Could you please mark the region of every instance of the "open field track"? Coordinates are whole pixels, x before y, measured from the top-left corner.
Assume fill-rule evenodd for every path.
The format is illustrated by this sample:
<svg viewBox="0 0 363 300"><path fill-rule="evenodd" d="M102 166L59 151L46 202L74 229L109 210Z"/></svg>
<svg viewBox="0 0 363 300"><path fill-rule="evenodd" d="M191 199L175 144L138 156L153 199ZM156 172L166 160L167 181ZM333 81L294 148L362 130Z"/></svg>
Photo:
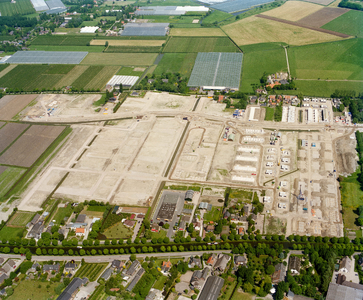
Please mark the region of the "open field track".
<svg viewBox="0 0 363 300"><path fill-rule="evenodd" d="M171 28L170 32L170 36L185 36L189 37L193 36L208 37L227 36L226 35L221 29L217 28Z"/></svg>
<svg viewBox="0 0 363 300"><path fill-rule="evenodd" d="M270 17L266 16L260 17L252 16L222 27L223 29L238 46L262 43L282 42L291 45L303 45L327 42L341 40L342 38L338 36L301 27L296 25L297 24L292 25L288 23L283 23L268 19Z"/></svg>
<svg viewBox="0 0 363 300"><path fill-rule="evenodd" d="M320 32L337 36L342 38L346 38L350 37L349 35L333 31L325 29L313 27L314 26L305 25L298 22L294 22L276 18L274 17L264 15L260 14L261 15L256 15L256 17L267 19L283 23L291 25L297 26L308 29Z"/></svg>
<svg viewBox="0 0 363 300"><path fill-rule="evenodd" d="M92 40L90 44L93 46L95 45L98 46L104 46L107 40L109 46L136 46L141 47L158 46L162 46L165 41L163 40L117 40L109 39L111 40L103 39L105 40L94 39L96 40Z"/></svg>
<svg viewBox="0 0 363 300"><path fill-rule="evenodd" d="M65 86L69 86L89 68L89 66L85 66L77 65L65 76L60 80L57 83L54 87L57 88L61 88Z"/></svg>
<svg viewBox="0 0 363 300"><path fill-rule="evenodd" d="M300 19L297 23L302 26L319 27L320 27L340 16L344 14L350 10L348 9L340 8L326 7L325 7L320 10L304 18Z"/></svg>
<svg viewBox="0 0 363 300"><path fill-rule="evenodd" d="M271 10L261 13L264 15L291 21L297 21L310 15L322 9L322 6L316 4L300 1L287 1L281 6Z"/></svg>
<svg viewBox="0 0 363 300"><path fill-rule="evenodd" d="M87 90L87 89L91 89L95 90L96 89L102 89L111 78L120 68L119 66L106 66L108 67L104 67L96 76L94 76L84 88Z"/></svg>

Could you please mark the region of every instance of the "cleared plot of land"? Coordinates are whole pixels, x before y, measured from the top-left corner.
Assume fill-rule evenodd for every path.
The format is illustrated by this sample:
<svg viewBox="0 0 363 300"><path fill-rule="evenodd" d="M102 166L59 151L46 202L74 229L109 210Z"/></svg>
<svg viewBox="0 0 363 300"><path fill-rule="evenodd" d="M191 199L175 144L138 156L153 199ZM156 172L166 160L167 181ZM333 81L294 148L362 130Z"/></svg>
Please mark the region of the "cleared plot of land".
<svg viewBox="0 0 363 300"><path fill-rule="evenodd" d="M244 52L243 68L242 71L241 87L240 87L243 92L249 93L253 92L252 84L258 84L259 80L262 76L265 71L268 75L269 74L282 71L287 71L287 66L285 53L283 48L279 47L274 49L257 51L256 50L248 51ZM241 50L244 50L243 46Z"/></svg>
<svg viewBox="0 0 363 300"><path fill-rule="evenodd" d="M106 267L107 267L108 263L104 263L94 264L84 263L74 276L82 278L86 277L90 280L88 281L95 281L102 273Z"/></svg>
<svg viewBox="0 0 363 300"><path fill-rule="evenodd" d="M154 72L155 74L160 75L163 73L169 73L167 72L175 73L179 73L183 76L189 77L192 71L196 57L197 57L197 53L165 53L162 58Z"/></svg>
<svg viewBox="0 0 363 300"><path fill-rule="evenodd" d="M7 224L7 225L14 226L23 227L29 222L30 222L34 215L34 213L32 212L17 211L16 213Z"/></svg>
<svg viewBox="0 0 363 300"><path fill-rule="evenodd" d="M35 13L35 10L32 5L30 1L31 0L17 0L17 1L13 3L9 0L7 1L2 1L0 4L0 8L1 16L2 16L25 15Z"/></svg>
<svg viewBox="0 0 363 300"><path fill-rule="evenodd" d="M324 29L326 29L334 31L343 33L354 36L363 37L363 11L362 11L351 10L346 13L328 23L321 27Z"/></svg>
<svg viewBox="0 0 363 300"><path fill-rule="evenodd" d="M111 65L115 66L116 65L120 66L123 65L128 66L132 65L137 66L145 66L153 64L158 54L152 53L89 53L81 63L83 65Z"/></svg>
<svg viewBox="0 0 363 300"><path fill-rule="evenodd" d="M26 131L0 158L0 163L3 164L19 166L30 167L38 158L51 144L54 140L65 128L64 126L48 126L34 125Z"/></svg>
<svg viewBox="0 0 363 300"><path fill-rule="evenodd" d="M316 27L320 27L327 23L344 14L349 11L348 9L338 8L328 7L324 7L318 11L307 16L299 20L298 23L304 25Z"/></svg>
<svg viewBox="0 0 363 300"><path fill-rule="evenodd" d="M30 125L25 124L13 123L9 123L0 129L0 153L3 152L17 137Z"/></svg>
<svg viewBox="0 0 363 300"><path fill-rule="evenodd" d="M18 113L37 97L37 95L19 95L17 96L6 96L0 99L0 119L3 120L10 120Z"/></svg>
<svg viewBox="0 0 363 300"><path fill-rule="evenodd" d="M12 187L18 180L22 174L27 170L20 168L4 167L6 168L0 175L0 198L4 196Z"/></svg>
<svg viewBox="0 0 363 300"><path fill-rule="evenodd" d="M177 53L182 52L180 53L195 52L239 52L239 50L232 42L228 37L208 37L204 38L190 37L171 37L163 51L167 53Z"/></svg>
<svg viewBox="0 0 363 300"><path fill-rule="evenodd" d="M217 28L172 28L170 31L170 35L173 36L194 36L209 37L226 36L226 35L221 29Z"/></svg>
<svg viewBox="0 0 363 300"><path fill-rule="evenodd" d="M292 45L302 45L339 40L342 38L336 36L292 25L252 16L234 23L224 26L223 28L226 32L233 40L238 45L245 45L258 43L283 42Z"/></svg>
<svg viewBox="0 0 363 300"><path fill-rule="evenodd" d="M164 42L164 40L112 40L114 39L109 40L105 39L105 40L94 39L96 40L92 40L90 44L93 45L100 45L104 46L107 40L109 46L137 46L141 47L158 46L162 46Z"/></svg>
<svg viewBox="0 0 363 300"><path fill-rule="evenodd" d="M299 79L337 79L362 80L363 76L362 54L363 52L363 39L351 39L344 41L340 41L332 43L327 43L314 45L310 45L298 47L291 47L288 49L289 63L290 63L291 75Z"/></svg>
<svg viewBox="0 0 363 300"><path fill-rule="evenodd" d="M291 21L297 21L318 11L322 9L322 6L311 3L299 1L287 1L281 6L277 8L261 13L264 15L266 15Z"/></svg>

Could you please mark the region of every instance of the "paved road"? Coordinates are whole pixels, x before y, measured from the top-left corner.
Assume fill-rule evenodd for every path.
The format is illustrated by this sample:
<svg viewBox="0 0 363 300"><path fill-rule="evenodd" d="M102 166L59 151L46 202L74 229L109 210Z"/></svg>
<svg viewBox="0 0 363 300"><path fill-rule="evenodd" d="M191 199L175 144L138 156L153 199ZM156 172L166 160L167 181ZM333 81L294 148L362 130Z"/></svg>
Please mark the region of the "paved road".
<svg viewBox="0 0 363 300"><path fill-rule="evenodd" d="M83 258L86 262L92 263L105 262L111 262L116 259L121 260L127 260L130 258L130 254L125 255L114 255L92 256L39 256L33 255L32 260L35 261L43 261L58 260L67 261L74 260L78 261ZM229 253L231 251L221 250L207 251L181 252L160 253L156 253L136 254L137 258L145 258L146 256L151 257L151 256L156 257L187 257L199 255L200 257L204 253ZM15 259L24 259L24 256L17 255L13 254L1 254L0 257L6 259L10 258Z"/></svg>

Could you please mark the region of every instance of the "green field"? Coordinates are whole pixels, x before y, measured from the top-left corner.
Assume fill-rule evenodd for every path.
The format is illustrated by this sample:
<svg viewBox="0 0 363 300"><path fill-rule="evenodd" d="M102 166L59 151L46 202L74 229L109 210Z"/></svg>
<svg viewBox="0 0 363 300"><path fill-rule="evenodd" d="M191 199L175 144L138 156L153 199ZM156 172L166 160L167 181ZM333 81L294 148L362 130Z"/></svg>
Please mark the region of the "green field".
<svg viewBox="0 0 363 300"><path fill-rule="evenodd" d="M34 45L56 46L87 46L88 42L89 44L92 39L93 38L91 36L69 35L50 35L52 36L45 35L41 35L43 36L39 36L34 39L31 44Z"/></svg>
<svg viewBox="0 0 363 300"><path fill-rule="evenodd" d="M19 179L21 176L26 170L22 168L10 167L8 167L0 176L0 200L6 194Z"/></svg>
<svg viewBox="0 0 363 300"><path fill-rule="evenodd" d="M341 177L340 188L341 186L341 200L342 206L347 207L358 207L359 205L363 205L363 192L360 188L359 182L357 180L357 175L358 177L357 171L350 176L346 177Z"/></svg>
<svg viewBox="0 0 363 300"><path fill-rule="evenodd" d="M83 278L86 277L90 280L88 281L95 281L102 273L105 269L107 267L108 263L100 263L96 264L88 263L84 263L78 271L76 272L75 277Z"/></svg>
<svg viewBox="0 0 363 300"><path fill-rule="evenodd" d="M208 212L204 214L203 219L206 222L211 222L209 221L217 222L221 217L222 208L221 207L217 207L213 206L211 210L211 211Z"/></svg>
<svg viewBox="0 0 363 300"><path fill-rule="evenodd" d="M142 47L132 46L109 46L106 50L105 52L108 53L157 53L161 52L162 48L163 47L157 46Z"/></svg>
<svg viewBox="0 0 363 300"><path fill-rule="evenodd" d="M189 77L191 74L197 54L198 53L165 53L156 68L154 72L156 75L160 75L164 73L179 73L183 76Z"/></svg>
<svg viewBox="0 0 363 300"><path fill-rule="evenodd" d="M131 67L122 67L117 73L116 75L120 75L135 76L140 76L145 72L143 71L134 71L135 68Z"/></svg>
<svg viewBox="0 0 363 300"><path fill-rule="evenodd" d="M362 59L363 47L363 38L341 41L288 48L288 53L291 75L299 79L338 79L359 80L363 80L363 63Z"/></svg>
<svg viewBox="0 0 363 300"><path fill-rule="evenodd" d="M44 51L76 51L95 52L101 52L106 48L103 46L61 46L53 45L49 46L45 45L32 45L28 48L30 48L30 50Z"/></svg>
<svg viewBox="0 0 363 300"><path fill-rule="evenodd" d="M274 119L274 108L268 107L266 107L265 110L266 111L265 116L265 120L268 121L273 121Z"/></svg>
<svg viewBox="0 0 363 300"><path fill-rule="evenodd" d="M0 2L0 8L1 16L25 15L27 15L35 13L35 10L32 5L30 0L16 0L16 2L11 4L11 0L7 0L9 1L4 1Z"/></svg>
<svg viewBox="0 0 363 300"><path fill-rule="evenodd" d="M264 72L270 74L282 71L287 71L287 66L285 53L283 47L276 48L276 44L271 44L271 50L267 50L268 48L265 43L262 48L264 50L254 50L258 47L249 47L251 48L246 47L247 50L246 53L244 52L242 72L241 80L241 84L240 88L242 92L246 92L249 93L254 92L251 85L254 84L259 84L260 80ZM244 51L244 47L241 47L243 51Z"/></svg>
<svg viewBox="0 0 363 300"><path fill-rule="evenodd" d="M86 71L73 82L72 86L79 89L84 88L92 78L93 78L104 68L101 66L90 66Z"/></svg>
<svg viewBox="0 0 363 300"><path fill-rule="evenodd" d="M205 24L212 24L216 22L220 22L231 17L233 17L234 16L230 14L222 11L216 10L214 10L211 14L203 19L202 23Z"/></svg>
<svg viewBox="0 0 363 300"><path fill-rule="evenodd" d="M177 53L200 52L239 52L239 50L232 42L228 37L171 37L167 43L167 44L163 50L163 52L168 53Z"/></svg>
<svg viewBox="0 0 363 300"><path fill-rule="evenodd" d="M230 300L252 300L253 298L253 296L247 293L245 293L238 291L238 288L234 293L231 299L230 297Z"/></svg>
<svg viewBox="0 0 363 300"><path fill-rule="evenodd" d="M248 201L251 202L252 200L253 193L252 191L248 191L240 189L232 189L229 195L229 199L235 199L244 201Z"/></svg>
<svg viewBox="0 0 363 300"><path fill-rule="evenodd" d="M83 24L82 22L81 27L88 26L97 26L100 21L103 20L107 20L116 21L116 16L103 16L101 17L97 17L96 19L89 21L83 21Z"/></svg>
<svg viewBox="0 0 363 300"><path fill-rule="evenodd" d="M342 15L321 27L322 28L338 32L344 33L349 35L356 36L363 38L363 11L351 10L346 13Z"/></svg>
<svg viewBox="0 0 363 300"><path fill-rule="evenodd" d="M151 239L157 238L155 239L162 238L166 237L166 231L164 230L159 230L159 232L151 232Z"/></svg>
<svg viewBox="0 0 363 300"><path fill-rule="evenodd" d="M356 95L363 92L363 82L343 81L327 81L317 80L313 81L307 80L296 80L295 83L297 90L283 91L278 91L282 94L290 94L295 95L300 92L307 96L314 96L329 97L337 90L352 90L356 91Z"/></svg>
<svg viewBox="0 0 363 300"><path fill-rule="evenodd" d="M4 228L0 230L0 239L1 241L5 240L9 240L13 238L15 238L14 239L18 237L22 238L23 237L23 233L25 230L25 228L14 227L10 227L6 226Z"/></svg>
<svg viewBox="0 0 363 300"><path fill-rule="evenodd" d="M100 212L105 212L106 210L106 206L88 206L87 209L87 211Z"/></svg>
<svg viewBox="0 0 363 300"><path fill-rule="evenodd" d="M109 239L119 239L121 238L126 239L132 237L133 233L133 230L128 227L127 227L120 222L119 223L106 229L104 232L104 235Z"/></svg>
<svg viewBox="0 0 363 300"><path fill-rule="evenodd" d="M148 66L153 64L158 54L156 53L89 53L83 60L80 65L95 65L126 66Z"/></svg>
<svg viewBox="0 0 363 300"><path fill-rule="evenodd" d="M27 223L31 221L34 216L34 213L32 212L17 211L16 213L7 224L8 225L23 227L27 225Z"/></svg>
<svg viewBox="0 0 363 300"><path fill-rule="evenodd" d="M167 281L168 277L166 276L161 275L154 284L153 288L157 289L162 291L164 288L165 282Z"/></svg>
<svg viewBox="0 0 363 300"><path fill-rule="evenodd" d="M70 217L73 211L71 204L68 204L66 207L62 208L63 207L58 208L57 212L56 213L52 218L52 220L55 220L55 224L59 225L60 223L61 225L61 221L64 220L65 217Z"/></svg>
<svg viewBox="0 0 363 300"><path fill-rule="evenodd" d="M39 280L35 281L31 280L24 280L19 282L17 286L14 286L14 293L10 296L5 298L11 300L25 300L34 299L41 300L56 299L57 295L54 290L59 284L59 282L55 282L47 281L43 282ZM49 288L46 287L49 285Z"/></svg>

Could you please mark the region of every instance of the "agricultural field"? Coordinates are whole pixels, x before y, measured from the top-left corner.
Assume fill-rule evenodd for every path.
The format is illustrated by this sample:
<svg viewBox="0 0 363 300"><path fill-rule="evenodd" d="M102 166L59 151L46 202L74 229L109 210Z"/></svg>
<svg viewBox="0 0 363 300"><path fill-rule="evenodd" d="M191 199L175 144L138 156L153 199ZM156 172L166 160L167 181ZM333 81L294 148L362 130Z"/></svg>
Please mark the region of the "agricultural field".
<svg viewBox="0 0 363 300"><path fill-rule="evenodd" d="M11 4L11 0L7 0L9 1L1 1L0 4L0 8L1 16L25 15L27 15L35 13L35 10L32 5L30 0L16 0L16 2Z"/></svg>
<svg viewBox="0 0 363 300"><path fill-rule="evenodd" d="M126 239L132 237L133 233L133 230L127 227L120 222L108 228L104 231L104 235L109 239L119 239L121 238Z"/></svg>
<svg viewBox="0 0 363 300"><path fill-rule="evenodd" d="M363 76L362 53L363 53L363 39L352 39L348 40L321 44L303 46L299 47L288 47L288 54L291 73L292 77L296 77L298 79L327 79L332 80L337 79L341 80L345 79L350 80L362 80Z"/></svg>
<svg viewBox="0 0 363 300"><path fill-rule="evenodd" d="M0 157L0 164L12 165L16 166L29 167L35 163L38 158L53 142L61 133L65 128L64 126L49 126L33 125L12 144Z"/></svg>
<svg viewBox="0 0 363 300"><path fill-rule="evenodd" d="M202 23L205 24L212 24L216 22L218 22L218 23L226 19L233 17L234 16L230 14L219 10L213 10L213 12L208 16L203 19Z"/></svg>
<svg viewBox="0 0 363 300"><path fill-rule="evenodd" d="M32 212L17 211L13 217L8 221L7 225L13 226L16 227L22 227L26 226L26 224L30 222L34 216L34 213Z"/></svg>
<svg viewBox="0 0 363 300"><path fill-rule="evenodd" d="M18 228L20 227L12 227L4 226L0 231L0 239L1 241L5 240L9 240L13 238L15 238L14 239L18 237L22 238L24 234L25 229L24 227Z"/></svg>
<svg viewBox="0 0 363 300"><path fill-rule="evenodd" d="M228 37L208 37L204 38L200 37L199 38L195 37L171 37L163 50L164 53L177 53L200 52L239 52L239 50L231 41Z"/></svg>
<svg viewBox="0 0 363 300"><path fill-rule="evenodd" d="M301 91L304 95L309 96L331 97L332 94L337 90L355 90L356 94L363 93L363 82L358 82L342 80L338 81L309 80L298 80L294 81L299 93ZM289 91L284 91L283 94L289 94L296 95L296 91L293 90Z"/></svg>
<svg viewBox="0 0 363 300"><path fill-rule="evenodd" d="M84 87L85 90L92 89L102 89L113 75L119 70L119 66L105 66L91 79L89 81ZM92 66L87 70L89 70L94 66Z"/></svg>
<svg viewBox="0 0 363 300"><path fill-rule="evenodd" d="M5 194L9 191L20 178L24 173L26 170L22 168L11 167L7 167L4 172L3 171L0 175L0 201L1 201L5 200L3 198Z"/></svg>
<svg viewBox="0 0 363 300"><path fill-rule="evenodd" d="M100 77L97 78L97 74L99 74L104 67L100 66L89 66L86 71L81 74L71 85L72 85L72 87L79 89L85 88L90 82L93 78L96 78L98 80Z"/></svg>
<svg viewBox="0 0 363 300"><path fill-rule="evenodd" d="M3 64L1 65L0 66L0 74L2 73L2 71L6 69L6 68L10 66L9 64ZM2 76L0 75L0 77Z"/></svg>
<svg viewBox="0 0 363 300"><path fill-rule="evenodd" d="M102 213L106 211L106 206L88 206L87 209L87 211L98 212L102 212Z"/></svg>
<svg viewBox="0 0 363 300"><path fill-rule="evenodd" d="M238 46L260 43L282 42L291 45L303 45L340 40L343 39L337 36L300 27L254 16L252 16L231 24L223 26L223 29L232 39Z"/></svg>
<svg viewBox="0 0 363 300"><path fill-rule="evenodd" d="M141 76L144 72L146 69L147 68L143 68L125 67L121 67L121 69L115 74L118 75L136 76Z"/></svg>
<svg viewBox="0 0 363 300"><path fill-rule="evenodd" d="M54 299L58 296L55 292L54 289L58 286L58 282L52 283L54 282L47 281L43 282L39 280L35 281L29 280L23 280L19 281L18 285L14 288L14 293L6 299L13 300L25 300L32 299L43 300Z"/></svg>
<svg viewBox="0 0 363 300"><path fill-rule="evenodd" d="M80 65L109 65L128 66L132 65L137 66L145 66L152 65L158 55L155 53L89 53L83 60ZM0 81L1 84L1 78Z"/></svg>
<svg viewBox="0 0 363 300"><path fill-rule="evenodd" d="M72 83L88 69L88 66L86 66L76 65L69 73L56 83L54 87L57 88L61 88L65 86L69 86L73 84Z"/></svg>
<svg viewBox="0 0 363 300"><path fill-rule="evenodd" d="M106 48L103 46L60 46L54 45L50 46L46 45L32 45L28 48L30 48L30 50L45 51L72 51L97 52L101 52Z"/></svg>
<svg viewBox="0 0 363 300"><path fill-rule="evenodd" d="M22 110L34 100L37 96L38 95L33 95L29 94L31 95L9 95L5 96L1 99L0 114L0 120L11 120L18 113ZM15 128L14 125L13 128Z"/></svg>
<svg viewBox="0 0 363 300"><path fill-rule="evenodd" d="M0 129L0 154L8 147L9 147L11 143L13 143L17 137L29 127L30 126L26 124L12 123L7 123L5 126Z"/></svg>
<svg viewBox="0 0 363 300"><path fill-rule="evenodd" d="M165 53L160 61L157 66L154 72L156 75L160 75L164 73L179 73L183 76L190 77L193 68L197 53Z"/></svg>
<svg viewBox="0 0 363 300"><path fill-rule="evenodd" d="M281 71L287 71L287 66L285 53L283 48L277 45L278 49L274 43L271 47L271 50L268 50L269 45L265 45L261 47L262 51L255 50L250 47L246 47L247 50L244 55L242 73L240 90L243 92L250 93L253 91L251 84L258 84L260 79L265 71L268 75L269 74ZM245 47L242 47L243 52Z"/></svg>
<svg viewBox="0 0 363 300"><path fill-rule="evenodd" d="M108 53L157 53L161 52L162 48L157 46L143 47L123 46L110 46L106 48L105 52Z"/></svg>
<svg viewBox="0 0 363 300"><path fill-rule="evenodd" d="M90 42L91 46L104 46L107 41L109 46L127 46L132 47L154 47L158 46L161 47L165 41L163 40L134 40L104 39L95 39Z"/></svg>
<svg viewBox="0 0 363 300"><path fill-rule="evenodd" d="M170 32L170 36L177 36L194 37L192 36L199 37L213 37L226 36L226 35L221 29L217 28L171 28Z"/></svg>
<svg viewBox="0 0 363 300"><path fill-rule="evenodd" d="M34 45L55 46L85 46L92 41L92 37L88 36L72 35L43 35L36 37L32 43L30 44Z"/></svg>
<svg viewBox="0 0 363 300"><path fill-rule="evenodd" d="M335 19L321 27L324 29L326 29L351 35L363 38L363 11L351 10L348 11L348 12Z"/></svg>
<svg viewBox="0 0 363 300"><path fill-rule="evenodd" d="M88 263L84 263L76 273L75 276L76 277L82 278L87 277L91 282L96 280L102 273L105 269L107 267L108 263L100 263L96 264Z"/></svg>
<svg viewBox="0 0 363 300"><path fill-rule="evenodd" d="M303 25L306 26L311 26L319 28L320 27L331 21L348 12L349 11L348 9L338 8L328 7L324 7L316 12L307 16L307 17L303 18L298 21L298 23Z"/></svg>
<svg viewBox="0 0 363 300"><path fill-rule="evenodd" d="M261 14L291 21L297 21L301 19L322 9L323 7L319 5L307 2L299 1L287 1L281 6L263 13Z"/></svg>

